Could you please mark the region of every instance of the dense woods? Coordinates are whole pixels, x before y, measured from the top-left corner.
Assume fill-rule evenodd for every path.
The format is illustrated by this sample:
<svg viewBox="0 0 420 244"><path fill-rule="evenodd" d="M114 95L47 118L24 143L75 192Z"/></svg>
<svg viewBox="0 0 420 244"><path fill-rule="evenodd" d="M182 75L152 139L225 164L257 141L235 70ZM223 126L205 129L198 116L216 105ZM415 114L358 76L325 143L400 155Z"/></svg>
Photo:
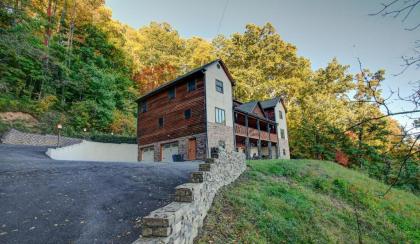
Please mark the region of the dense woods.
<svg viewBox="0 0 420 244"><path fill-rule="evenodd" d="M0 2L0 111L18 111L32 114L39 122L37 128L40 132L53 133L56 123L62 123L66 135L79 135L85 127L90 132L111 133L125 135L135 135L136 98L153 88L193 68L217 58L222 58L237 81L235 97L244 101L282 96L286 102L292 157L333 160L337 157L339 161L366 172L371 176L389 183L415 191L420 191L419 154L410 148L413 138L401 137L405 132L396 121L387 116L380 119L365 120L382 116L378 103L365 102L381 96L381 86L386 71L361 70L361 74L350 74L347 66L334 59L324 68L312 71L309 59L297 55L297 47L283 40L270 23L260 26L248 24L243 33L236 33L230 36L219 36L210 42L199 37L183 38L167 23L152 23L137 30L112 19L112 14L102 0L10 0ZM419 144L414 144L417 152Z"/></svg>

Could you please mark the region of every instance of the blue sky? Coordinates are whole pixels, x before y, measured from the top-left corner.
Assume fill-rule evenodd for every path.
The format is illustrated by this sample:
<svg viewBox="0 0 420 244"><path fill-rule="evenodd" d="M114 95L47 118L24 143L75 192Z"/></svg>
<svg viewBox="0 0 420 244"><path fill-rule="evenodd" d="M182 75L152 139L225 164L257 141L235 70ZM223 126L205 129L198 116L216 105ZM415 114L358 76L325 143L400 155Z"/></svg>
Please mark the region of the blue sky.
<svg viewBox="0 0 420 244"><path fill-rule="evenodd" d="M410 82L420 81L419 69L409 69L403 75L393 76L401 70L401 56L411 54L415 39L420 39L420 30L412 31L405 31L404 27L416 24L416 20L420 19L420 11L414 12L410 18L404 23L399 19L368 16L380 8L382 1L387 2L389 0L355 0L351 1L339 0L319 0L315 1L305 0L217 0L210 1L196 0L155 0L151 1L139 0L106 0L106 5L112 9L114 18L135 28L139 28L153 21L170 23L179 33L183 37L199 36L210 40L218 34L227 35L237 32L243 32L246 23L253 23L261 25L267 22L271 22L283 39L297 46L299 55L309 58L314 69L325 67L330 60L335 57L343 64L350 64L350 72L356 73L359 69L357 57L361 59L363 65L373 71L382 68L386 70L386 80L383 87L386 94L390 88L394 90L399 89L401 94L408 94L411 90ZM395 111L408 110L407 105L395 100L391 106ZM219 22L227 2L226 10L218 32ZM411 122L406 118L400 116L399 121L403 123Z"/></svg>

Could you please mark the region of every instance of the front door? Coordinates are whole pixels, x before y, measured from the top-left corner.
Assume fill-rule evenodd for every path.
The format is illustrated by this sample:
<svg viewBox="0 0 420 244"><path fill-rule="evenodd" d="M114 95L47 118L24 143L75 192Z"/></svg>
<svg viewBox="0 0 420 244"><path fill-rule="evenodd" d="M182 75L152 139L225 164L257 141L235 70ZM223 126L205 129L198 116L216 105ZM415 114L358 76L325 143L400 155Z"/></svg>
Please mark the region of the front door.
<svg viewBox="0 0 420 244"><path fill-rule="evenodd" d="M188 149L188 160L196 160L196 140L195 138L191 138L190 140L189 138Z"/></svg>

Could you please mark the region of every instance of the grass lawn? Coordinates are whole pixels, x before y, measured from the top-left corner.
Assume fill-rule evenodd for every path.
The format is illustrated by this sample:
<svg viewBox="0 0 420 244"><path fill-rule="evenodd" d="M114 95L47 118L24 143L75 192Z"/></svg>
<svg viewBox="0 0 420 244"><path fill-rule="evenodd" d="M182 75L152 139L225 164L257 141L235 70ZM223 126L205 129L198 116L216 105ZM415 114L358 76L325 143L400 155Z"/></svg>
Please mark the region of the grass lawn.
<svg viewBox="0 0 420 244"><path fill-rule="evenodd" d="M330 162L309 160L260 160L248 162L249 169L233 184L222 189L215 199L212 207L206 219L202 232L196 241L198 243L329 243L358 243L360 237L363 243L420 243L420 197L401 190L393 190L384 197L380 197L386 190L387 186L365 175Z"/></svg>

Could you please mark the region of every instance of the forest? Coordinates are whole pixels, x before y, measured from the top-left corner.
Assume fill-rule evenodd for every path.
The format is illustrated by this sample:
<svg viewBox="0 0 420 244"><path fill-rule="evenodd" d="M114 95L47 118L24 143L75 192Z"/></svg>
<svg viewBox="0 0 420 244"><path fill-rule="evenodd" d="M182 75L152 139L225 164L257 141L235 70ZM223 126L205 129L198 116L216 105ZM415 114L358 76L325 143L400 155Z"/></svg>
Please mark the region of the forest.
<svg viewBox="0 0 420 244"><path fill-rule="evenodd" d="M89 133L97 133L134 136L136 131L136 98L163 83L170 80L187 71L220 57L228 66L237 83L234 93L235 98L244 102L255 99L266 99L276 96L282 96L288 109L287 117L292 158L305 158L338 161L393 186L402 188L418 193L420 189L420 162L418 138L412 136L381 108L385 100L382 96L382 84L385 78L385 70L371 71L361 65L360 73L351 74L348 67L334 58L323 68L313 70L309 59L298 55L296 46L283 40L270 22L260 26L253 24L246 25L242 33L235 33L229 36L220 35L210 41L199 37L184 38L168 23L153 22L136 30L111 18L112 13L103 0L7 0L0 3L0 112L24 112L32 115L38 122L35 127L27 128L24 124L12 125L1 122L0 127L7 128L14 125L20 129L44 133L55 133L56 124L62 123L64 135L79 136L85 128Z"/></svg>

